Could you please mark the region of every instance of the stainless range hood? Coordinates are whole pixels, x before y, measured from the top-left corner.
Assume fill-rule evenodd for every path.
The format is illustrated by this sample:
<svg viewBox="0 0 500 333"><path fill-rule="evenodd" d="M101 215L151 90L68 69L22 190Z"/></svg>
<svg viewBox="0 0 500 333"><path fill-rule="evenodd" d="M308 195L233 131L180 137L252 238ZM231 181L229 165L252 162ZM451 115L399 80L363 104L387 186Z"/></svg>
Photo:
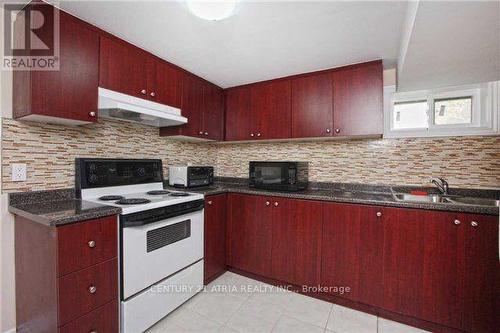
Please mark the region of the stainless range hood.
<svg viewBox="0 0 500 333"><path fill-rule="evenodd" d="M187 123L188 119L182 116L180 109L128 95L99 87L98 90L98 101L99 117L107 118L139 123L157 127L162 127L180 125Z"/></svg>

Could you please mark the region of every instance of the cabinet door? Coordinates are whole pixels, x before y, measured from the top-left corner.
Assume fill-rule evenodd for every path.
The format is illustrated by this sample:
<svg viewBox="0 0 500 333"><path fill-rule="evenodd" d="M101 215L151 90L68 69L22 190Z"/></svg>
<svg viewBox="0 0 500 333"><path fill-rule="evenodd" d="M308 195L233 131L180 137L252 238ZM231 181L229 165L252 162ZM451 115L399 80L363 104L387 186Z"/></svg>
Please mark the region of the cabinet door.
<svg viewBox="0 0 500 333"><path fill-rule="evenodd" d="M222 89L216 86L209 83L205 83L204 86L203 96L204 100L203 107L203 133L206 138L214 140L223 140L223 98Z"/></svg>
<svg viewBox="0 0 500 333"><path fill-rule="evenodd" d="M423 298L422 292L424 247L424 227L425 215L419 210L388 208L384 212L385 217L383 222L384 226L383 277L383 307L387 310L407 315L418 317L419 311L421 309Z"/></svg>
<svg viewBox="0 0 500 333"><path fill-rule="evenodd" d="M463 239L465 226L459 222L458 213L453 213L433 211L420 211L420 222L423 226L423 252L421 292L421 308L418 314L419 318L451 327L462 328L463 302L463 292L468 286L462 284L462 280L464 265ZM407 223L404 219L399 223ZM409 252L408 256L413 255Z"/></svg>
<svg viewBox="0 0 500 333"><path fill-rule="evenodd" d="M147 92L150 99L156 102L167 105L180 108L181 104L182 90L182 72L173 66L165 62L150 56L149 55L147 62Z"/></svg>
<svg viewBox="0 0 500 333"><path fill-rule="evenodd" d="M250 96L251 133L255 135L254 139L268 139L291 138L291 80L279 80L251 85Z"/></svg>
<svg viewBox="0 0 500 333"><path fill-rule="evenodd" d="M342 294L333 289L333 294L367 304L379 306L382 300L383 252L383 223L385 213L383 208L357 205L330 203L325 203L323 207L323 225L322 254L321 285L325 287L339 287L350 288L350 292Z"/></svg>
<svg viewBox="0 0 500 333"><path fill-rule="evenodd" d="M269 199L262 196L231 194L229 197L229 223L228 227L229 239L229 262L230 266L249 272L265 276L271 276L272 222L271 217L272 211Z"/></svg>
<svg viewBox="0 0 500 333"><path fill-rule="evenodd" d="M249 140L251 139L250 135L251 129L250 123L251 119L250 110L250 89L247 87L239 87L241 88L236 88L225 91L225 113L226 119L225 124L225 137L226 141Z"/></svg>
<svg viewBox="0 0 500 333"><path fill-rule="evenodd" d="M100 44L99 75L99 86L104 88L134 96L149 99L146 78L147 74L146 69L146 53L134 46L105 37L100 37Z"/></svg>
<svg viewBox="0 0 500 333"><path fill-rule="evenodd" d="M465 294L464 329L469 332L493 332L500 327L500 319L499 315L500 303L500 266L498 249L499 239L499 217L482 215L465 214L459 219L462 221L465 233L465 259L466 261L464 285ZM475 222L475 227L471 225Z"/></svg>
<svg viewBox="0 0 500 333"><path fill-rule="evenodd" d="M99 53L99 36L87 24L66 13L60 11L60 52L59 71L31 71L31 85L21 88L27 90L31 89L31 113L55 117L85 121L96 121L97 117L91 116L89 112L97 112ZM46 10L52 14L52 6L38 6L36 10Z"/></svg>
<svg viewBox="0 0 500 333"><path fill-rule="evenodd" d="M213 277L224 271L226 266L226 261L225 250L226 246L225 242L226 238L225 234L226 228L226 196L225 194L206 196L204 227L204 277L205 283Z"/></svg>
<svg viewBox="0 0 500 333"><path fill-rule="evenodd" d="M271 198L271 203L273 212L272 221L273 230L272 237L272 277L279 280L297 285L302 285L317 286L319 282L320 270L321 233L322 213L321 208L323 203L313 201L277 198Z"/></svg>
<svg viewBox="0 0 500 333"><path fill-rule="evenodd" d="M378 135L383 133L383 88L382 65L381 61L371 62L347 67L333 72L333 87L334 119L335 136L368 135Z"/></svg>
<svg viewBox="0 0 500 333"><path fill-rule="evenodd" d="M333 135L333 101L332 78L331 73L323 73L297 78L292 81L292 137L296 138L313 137L329 137Z"/></svg>
<svg viewBox="0 0 500 333"><path fill-rule="evenodd" d="M200 79L192 75L185 74L183 80L183 88L181 114L188 119L188 123L181 126L182 135L197 137L203 136L203 92L204 82Z"/></svg>

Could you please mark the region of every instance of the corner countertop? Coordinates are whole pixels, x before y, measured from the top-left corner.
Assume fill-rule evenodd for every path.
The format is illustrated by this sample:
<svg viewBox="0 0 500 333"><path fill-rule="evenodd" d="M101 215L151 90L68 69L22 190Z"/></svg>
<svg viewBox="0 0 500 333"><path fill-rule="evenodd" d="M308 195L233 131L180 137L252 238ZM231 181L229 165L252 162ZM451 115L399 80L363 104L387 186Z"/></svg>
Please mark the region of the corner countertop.
<svg viewBox="0 0 500 333"><path fill-rule="evenodd" d="M112 206L99 204L74 198L74 189L64 189L62 190L40 191L16 193L9 194L9 211L11 213L42 224L48 226L55 227L77 222L114 215L121 214L121 208Z"/></svg>
<svg viewBox="0 0 500 333"><path fill-rule="evenodd" d="M394 207L447 211L467 213L494 215L499 215L499 207L445 203L426 203L418 202L396 201L392 195L390 186L378 185L349 184L335 183L314 183L310 185L309 189L303 191L293 192L272 191L250 188L247 183L240 181L238 182L217 182L212 186L197 188L183 189L164 186L168 189L186 191L203 194L206 196L227 193L237 193L310 200L315 200L335 202L363 204ZM461 194L465 196L494 197L498 197L500 191L496 190L458 189L451 189L452 193ZM432 188L412 187L403 187L407 190L411 188L432 190Z"/></svg>

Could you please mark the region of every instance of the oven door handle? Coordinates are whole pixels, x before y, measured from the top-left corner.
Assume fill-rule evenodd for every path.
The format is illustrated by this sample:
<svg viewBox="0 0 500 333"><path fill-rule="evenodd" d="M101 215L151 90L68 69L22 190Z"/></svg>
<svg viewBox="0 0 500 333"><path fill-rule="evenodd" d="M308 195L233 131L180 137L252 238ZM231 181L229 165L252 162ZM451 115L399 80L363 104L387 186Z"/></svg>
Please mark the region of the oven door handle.
<svg viewBox="0 0 500 333"><path fill-rule="evenodd" d="M161 215L161 217L155 216L154 218L134 219L131 220L126 217L122 217L122 228L133 227L138 227L157 222L167 219L176 217L201 210L203 210L204 206L204 203L201 199L199 205L189 207L184 209L172 211Z"/></svg>

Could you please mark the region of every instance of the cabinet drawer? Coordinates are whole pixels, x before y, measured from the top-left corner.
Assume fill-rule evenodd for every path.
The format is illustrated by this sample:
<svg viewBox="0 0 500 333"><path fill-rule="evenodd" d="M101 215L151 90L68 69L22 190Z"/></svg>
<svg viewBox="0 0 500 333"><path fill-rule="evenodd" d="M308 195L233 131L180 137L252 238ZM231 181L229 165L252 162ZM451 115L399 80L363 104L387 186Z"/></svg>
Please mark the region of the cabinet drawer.
<svg viewBox="0 0 500 333"><path fill-rule="evenodd" d="M62 325L118 297L117 276L118 270L116 257L113 259L105 262L65 276L59 279L59 303L59 325Z"/></svg>
<svg viewBox="0 0 500 333"><path fill-rule="evenodd" d="M60 227L57 229L58 237L58 277L93 265L115 257L117 256L117 238L116 215L104 218Z"/></svg>
<svg viewBox="0 0 500 333"><path fill-rule="evenodd" d="M97 309L63 326L59 329L59 333L87 333L91 332L108 333L114 333L118 332L118 303L116 299Z"/></svg>

